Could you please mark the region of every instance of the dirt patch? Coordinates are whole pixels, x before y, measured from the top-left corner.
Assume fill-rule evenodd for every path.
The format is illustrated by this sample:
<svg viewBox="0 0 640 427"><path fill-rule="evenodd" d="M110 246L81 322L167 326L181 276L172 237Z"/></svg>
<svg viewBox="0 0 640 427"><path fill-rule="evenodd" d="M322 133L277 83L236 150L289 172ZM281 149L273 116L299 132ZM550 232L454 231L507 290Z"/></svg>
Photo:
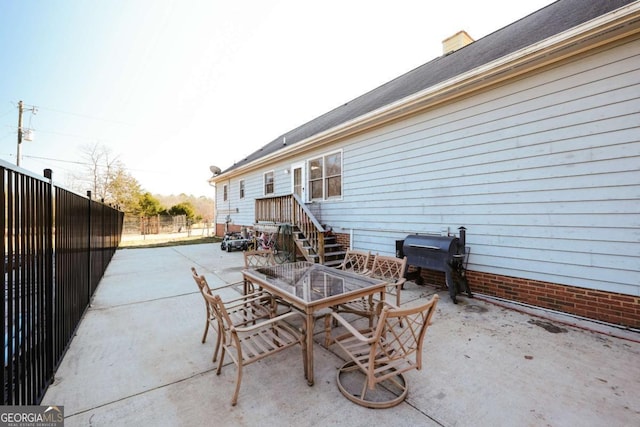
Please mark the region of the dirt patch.
<svg viewBox="0 0 640 427"><path fill-rule="evenodd" d="M541 327L549 332L554 333L564 333L568 332L568 330L560 327L549 322L536 319L532 319L527 322L531 324Z"/></svg>
<svg viewBox="0 0 640 427"><path fill-rule="evenodd" d="M484 313L488 311L488 310L486 307L478 305L466 305L464 308L465 311L469 312L480 313Z"/></svg>

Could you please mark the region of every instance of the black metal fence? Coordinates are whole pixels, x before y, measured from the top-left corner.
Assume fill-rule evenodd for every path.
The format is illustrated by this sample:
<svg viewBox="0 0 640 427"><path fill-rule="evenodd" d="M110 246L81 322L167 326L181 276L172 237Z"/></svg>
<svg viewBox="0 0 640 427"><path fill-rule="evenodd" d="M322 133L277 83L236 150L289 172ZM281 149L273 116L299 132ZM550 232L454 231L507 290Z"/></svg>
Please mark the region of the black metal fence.
<svg viewBox="0 0 640 427"><path fill-rule="evenodd" d="M123 212L88 198L51 184L51 171L45 170L45 177L40 177L0 161L0 207L1 211L0 226L4 244L0 246L0 255L4 260L1 269L5 279L5 286L0 316L3 325L4 369L0 375L3 384L2 401L3 405L36 405L40 403L73 336L96 288L120 241L123 218Z"/></svg>

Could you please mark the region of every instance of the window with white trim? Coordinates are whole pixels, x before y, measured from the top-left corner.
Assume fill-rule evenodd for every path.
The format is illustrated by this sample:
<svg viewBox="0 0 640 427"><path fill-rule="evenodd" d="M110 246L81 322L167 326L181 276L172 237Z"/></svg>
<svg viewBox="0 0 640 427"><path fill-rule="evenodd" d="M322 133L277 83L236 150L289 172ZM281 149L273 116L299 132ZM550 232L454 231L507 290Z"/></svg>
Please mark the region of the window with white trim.
<svg viewBox="0 0 640 427"><path fill-rule="evenodd" d="M228 199L228 187L225 183L225 185L223 185L223 201L227 201Z"/></svg>
<svg viewBox="0 0 640 427"><path fill-rule="evenodd" d="M274 173L275 172L271 171L264 174L264 195L269 195L274 193Z"/></svg>
<svg viewBox="0 0 640 427"><path fill-rule="evenodd" d="M342 197L342 152L339 151L309 160L309 182L310 196L311 200L320 200L337 199Z"/></svg>
<svg viewBox="0 0 640 427"><path fill-rule="evenodd" d="M239 197L240 199L244 199L245 195L245 182L244 180L240 180L239 185Z"/></svg>

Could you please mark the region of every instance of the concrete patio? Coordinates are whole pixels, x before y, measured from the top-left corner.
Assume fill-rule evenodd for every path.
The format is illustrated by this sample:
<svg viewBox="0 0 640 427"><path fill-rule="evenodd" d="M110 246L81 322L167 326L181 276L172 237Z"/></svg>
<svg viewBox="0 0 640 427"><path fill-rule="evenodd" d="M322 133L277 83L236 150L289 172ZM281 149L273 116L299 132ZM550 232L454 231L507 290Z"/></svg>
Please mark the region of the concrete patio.
<svg viewBox="0 0 640 427"><path fill-rule="evenodd" d="M147 249L118 249L42 404L64 406L66 426L196 426L205 425L228 426L372 426L631 426L640 424L640 334L548 312L496 303L479 296L472 299L461 296L459 305L452 304L446 291L408 282L403 293L403 304L410 304L438 292L442 297L425 341L424 369L408 372L409 394L405 402L391 409L375 410L359 407L342 396L336 385L336 369L344 363L338 349L322 347L321 321L316 324L315 348L315 386L309 387L304 379L301 354L297 347L245 367L237 407L229 405L237 371L228 358L220 376L215 376L215 364L210 361L216 337L211 330L206 344L201 343L205 315L203 301L189 273L192 265L214 286L241 280L243 254L221 252L219 243Z"/></svg>

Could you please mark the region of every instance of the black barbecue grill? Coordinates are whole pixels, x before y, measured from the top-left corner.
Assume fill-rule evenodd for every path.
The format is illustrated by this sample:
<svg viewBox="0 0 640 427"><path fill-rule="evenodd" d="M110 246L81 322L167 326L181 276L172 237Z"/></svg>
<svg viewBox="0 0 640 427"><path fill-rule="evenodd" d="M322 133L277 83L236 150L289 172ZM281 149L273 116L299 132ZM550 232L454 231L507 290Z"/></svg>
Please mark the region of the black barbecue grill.
<svg viewBox="0 0 640 427"><path fill-rule="evenodd" d="M423 235L415 234L409 235L402 241L398 241L396 255L400 257L407 256L407 266L413 266L417 270L407 274L407 279L415 281L418 285L422 285L424 281L421 275L422 268L438 271L445 272L446 283L452 302L457 303L456 294L466 292L468 296L473 297L466 278L465 267L466 250L465 246L466 240L465 227L459 227L460 238L453 236Z"/></svg>

